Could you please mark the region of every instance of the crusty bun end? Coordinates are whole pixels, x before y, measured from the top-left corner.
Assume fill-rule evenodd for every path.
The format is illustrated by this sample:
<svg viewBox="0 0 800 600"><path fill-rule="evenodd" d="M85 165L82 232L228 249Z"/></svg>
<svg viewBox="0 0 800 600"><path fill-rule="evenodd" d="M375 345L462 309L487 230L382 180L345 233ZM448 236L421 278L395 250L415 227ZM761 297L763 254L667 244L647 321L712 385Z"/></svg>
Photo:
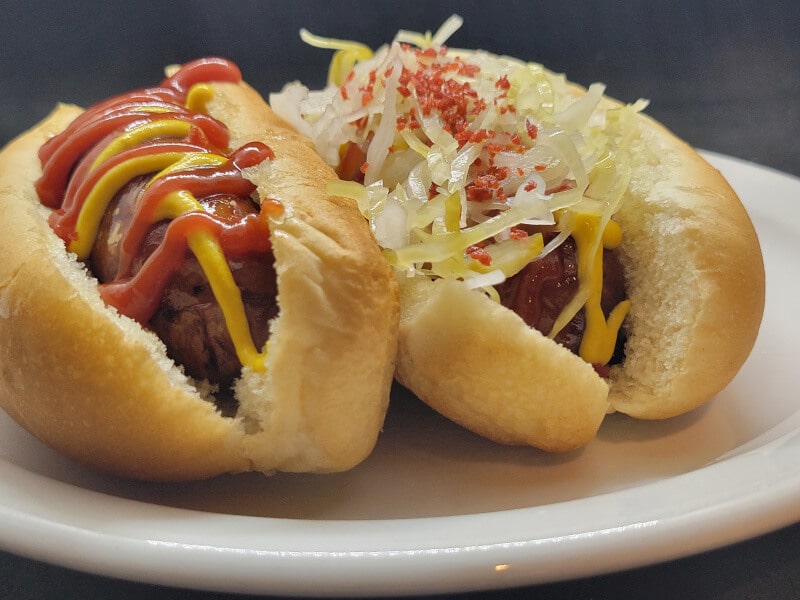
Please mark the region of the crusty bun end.
<svg viewBox="0 0 800 600"><path fill-rule="evenodd" d="M610 402L615 409L639 418L665 418L684 413L708 401L731 381L746 360L756 340L764 308L765 282L763 260L756 232L742 204L723 176L686 144L650 118L644 117L640 146L652 160L636 169L626 198L617 216L624 232L620 255L625 267L626 287L633 304L625 326L627 339L624 364L612 369Z"/></svg>

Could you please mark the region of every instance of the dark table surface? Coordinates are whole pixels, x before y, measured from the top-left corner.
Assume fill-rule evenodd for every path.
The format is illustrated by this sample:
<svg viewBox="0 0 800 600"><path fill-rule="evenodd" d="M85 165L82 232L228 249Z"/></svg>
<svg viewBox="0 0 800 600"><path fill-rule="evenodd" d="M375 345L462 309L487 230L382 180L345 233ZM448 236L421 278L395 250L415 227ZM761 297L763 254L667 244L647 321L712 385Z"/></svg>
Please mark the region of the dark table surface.
<svg viewBox="0 0 800 600"><path fill-rule="evenodd" d="M454 11L463 15L467 23L451 42L453 46L482 48L539 61L581 83L605 82L611 95L630 102L642 96L652 101L648 112L692 144L800 176L800 3L793 1L760 2L678 0L662 3L561 0L555 3L517 2L357 2L342 0L335 2L171 2L41 3L1 2L0 35L3 50L0 68L0 144L5 142L46 114L57 99L84 104L151 82L164 64L212 54L228 56L238 63L250 82L266 93L295 78L316 85L323 84L327 55L303 46L296 37L301 25L324 34L361 40L374 47L387 40L400 28L422 31L435 28ZM787 599L800 597L800 523L732 546L662 564L578 580L479 595L492 598L531 597L546 599L665 598ZM0 597L21 599L124 598L222 599L234 596L161 587L88 575L0 551Z"/></svg>

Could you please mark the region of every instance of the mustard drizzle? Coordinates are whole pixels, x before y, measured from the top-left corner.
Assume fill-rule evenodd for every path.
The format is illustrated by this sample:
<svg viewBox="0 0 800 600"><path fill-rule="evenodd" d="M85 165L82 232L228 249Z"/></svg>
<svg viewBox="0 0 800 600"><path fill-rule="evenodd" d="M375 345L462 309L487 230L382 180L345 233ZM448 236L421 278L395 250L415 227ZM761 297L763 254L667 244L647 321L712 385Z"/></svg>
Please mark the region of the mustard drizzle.
<svg viewBox="0 0 800 600"><path fill-rule="evenodd" d="M123 186L135 177L155 172L147 186L171 173L193 167L220 165L229 159L218 154L198 152L165 152L157 154L135 157L109 169L89 193L79 213L75 229L77 236L68 244L68 250L75 253L80 261L87 259L95 242L102 218L113 198ZM242 365L259 372L264 372L266 352L259 352L254 343L247 319L242 298L218 239L207 231L199 230L188 234L188 245L208 279L213 293L222 311L226 325L238 358ZM184 121L173 119L161 119L136 126L122 133L110 143L92 164L91 171L113 156L150 140L165 136L186 137L191 126ZM151 219L150 224L166 219L172 219L190 212L206 211L200 202L188 191L169 193L161 199ZM196 84L188 91L186 107L195 112L203 111L213 92L207 84Z"/></svg>

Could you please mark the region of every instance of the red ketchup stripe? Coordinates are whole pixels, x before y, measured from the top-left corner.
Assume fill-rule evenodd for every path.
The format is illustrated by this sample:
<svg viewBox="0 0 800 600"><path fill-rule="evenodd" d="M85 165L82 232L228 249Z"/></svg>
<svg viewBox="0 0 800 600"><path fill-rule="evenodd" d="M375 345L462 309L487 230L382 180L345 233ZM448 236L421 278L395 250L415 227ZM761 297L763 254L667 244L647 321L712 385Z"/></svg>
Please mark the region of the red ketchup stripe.
<svg viewBox="0 0 800 600"><path fill-rule="evenodd" d="M123 275L127 274L150 228L154 222L154 216L160 203L168 194L181 191L190 192L196 199L218 194L246 197L251 195L256 189L255 185L241 176L240 169L255 165L272 156L271 150L263 144L253 143L238 149L225 164L217 166L204 166L172 173L153 182L142 194L138 202L131 225L124 235L121 244L119 273Z"/></svg>
<svg viewBox="0 0 800 600"><path fill-rule="evenodd" d="M104 162L90 173L81 181L76 178L74 182L78 184L74 192L66 195L60 209L51 214L49 221L51 226L61 238L65 240L72 239L78 218L88 196L102 177L115 167L135 158L172 152L178 153L197 152L209 152L202 146L185 143L159 140L138 147L127 150L115 155Z"/></svg>
<svg viewBox="0 0 800 600"><path fill-rule="evenodd" d="M206 212L191 212L178 217L169 224L162 243L148 258L135 276L100 285L100 294L106 304L117 307L124 307L124 314L144 324L151 318L160 304L165 289L172 277L182 265L188 251L188 237L196 231L206 231L219 240L223 250L229 257L254 252L265 252L270 249L268 228L263 220L256 215L249 215L233 225L226 225Z"/></svg>
<svg viewBox="0 0 800 600"><path fill-rule="evenodd" d="M121 243L119 273L127 275L144 242L160 203L168 193L183 191L200 200L218 195L249 197L256 187L242 176L241 170L275 158L272 150L262 143L252 142L231 153L228 148L230 137L226 125L207 115L192 112L184 106L192 85L212 81L239 83L242 75L235 63L219 58L208 58L187 63L159 86L116 96L93 106L78 117L60 134L46 142L38 151L44 172L36 184L41 203L56 210L50 215L51 228L67 243L76 236L75 227L86 199L105 174L130 160L165 153L214 153L228 158L223 165L196 167L165 175L147 186L136 201L133 220ZM222 217L200 209L182 214L169 222L162 242L132 277L124 277L99 285L102 298L121 312L145 324L161 303L164 290L186 259L190 234L203 230L216 238L227 257L238 257L271 251L268 215L279 212L280 203L265 198L261 214ZM147 141L109 157L94 169L93 164L104 148L127 129L161 119L181 120L192 125L186 138L166 137Z"/></svg>

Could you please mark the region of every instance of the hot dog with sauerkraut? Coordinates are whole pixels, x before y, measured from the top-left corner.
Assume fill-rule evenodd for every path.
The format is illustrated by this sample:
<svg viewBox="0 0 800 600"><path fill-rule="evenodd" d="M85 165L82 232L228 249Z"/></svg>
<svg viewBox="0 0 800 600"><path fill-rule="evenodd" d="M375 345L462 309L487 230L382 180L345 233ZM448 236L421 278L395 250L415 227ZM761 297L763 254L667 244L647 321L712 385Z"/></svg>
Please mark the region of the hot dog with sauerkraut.
<svg viewBox="0 0 800 600"><path fill-rule="evenodd" d="M758 240L742 204L721 176L684 143L642 113L647 103L622 104L606 97L600 83L583 89L540 65L485 52L454 49L445 44L462 22L453 16L433 36L401 31L393 42L374 51L360 44L302 34L310 44L335 49L326 89L314 91L294 82L269 98L275 110L313 140L319 152L350 183L332 182L328 188L356 199L395 272L401 287L400 357L395 377L436 410L477 433L504 443L529 444L549 450L571 450L591 440L608 411L618 410L640 418L665 418L688 411L711 398L733 378L753 346L764 306L764 273Z"/></svg>

